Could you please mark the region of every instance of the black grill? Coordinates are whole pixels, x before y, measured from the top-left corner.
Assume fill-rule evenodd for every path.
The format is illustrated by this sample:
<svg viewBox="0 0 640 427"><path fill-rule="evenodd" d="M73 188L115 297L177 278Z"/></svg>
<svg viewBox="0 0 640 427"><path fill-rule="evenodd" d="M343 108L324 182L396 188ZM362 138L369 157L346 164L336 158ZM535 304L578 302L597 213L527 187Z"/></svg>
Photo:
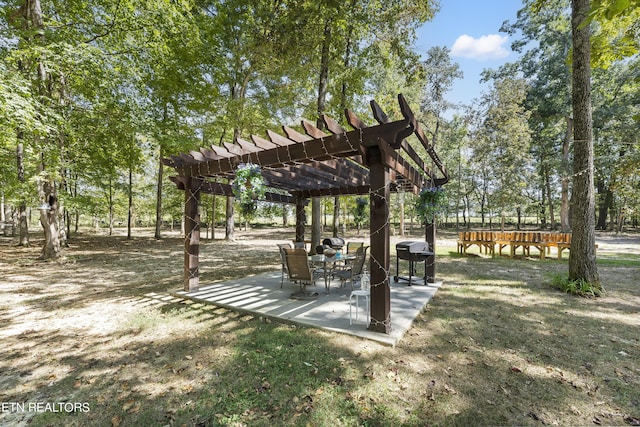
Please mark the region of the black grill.
<svg viewBox="0 0 640 427"><path fill-rule="evenodd" d="M400 279L409 281L409 287L412 283L413 279L415 277L415 263L424 261L424 283L427 284L426 275L426 262L429 257L435 254L429 250L429 246L427 242L419 241L404 241L396 244L396 251L397 255L396 260L396 275L393 280L397 283ZM409 261L409 276L400 276L399 263L400 259Z"/></svg>
<svg viewBox="0 0 640 427"><path fill-rule="evenodd" d="M331 238L325 238L322 242L322 246L327 246L333 249L338 250L342 249L345 243L345 239L338 237L333 237Z"/></svg>

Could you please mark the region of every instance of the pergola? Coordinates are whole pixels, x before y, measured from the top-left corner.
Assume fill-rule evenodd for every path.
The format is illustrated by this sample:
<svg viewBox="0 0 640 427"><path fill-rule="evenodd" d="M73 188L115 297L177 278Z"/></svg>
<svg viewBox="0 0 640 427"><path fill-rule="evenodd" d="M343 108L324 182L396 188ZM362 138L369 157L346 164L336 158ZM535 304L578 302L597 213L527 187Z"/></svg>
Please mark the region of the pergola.
<svg viewBox="0 0 640 427"><path fill-rule="evenodd" d="M304 208L310 197L349 195L370 195L370 243L371 317L370 330L386 333L391 331L389 270L390 262L390 237L389 208L390 192L400 190L418 193L421 189L444 185L449 179L448 173L423 132L402 94L398 98L402 119L392 122L375 101L370 102L377 125L368 126L350 110L345 111L347 122L354 130L346 131L334 120L324 115L320 117L329 133L323 131L306 121L301 122L305 134L283 125L285 136L267 130L268 139L252 135L249 141L238 138L237 142L204 148L163 159L164 164L174 168L178 175L169 177L185 195L184 291L197 291L199 286L198 258L200 229L198 208L201 193L229 196L233 196L232 185L213 181L214 177L232 181L239 164L258 164L268 187L285 191L265 193L265 201L296 204L296 241L304 241ZM406 138L414 134L431 159L433 171L408 142ZM426 240L435 251L435 227L432 223L427 227ZM426 277L432 281L435 277L435 256L428 264Z"/></svg>

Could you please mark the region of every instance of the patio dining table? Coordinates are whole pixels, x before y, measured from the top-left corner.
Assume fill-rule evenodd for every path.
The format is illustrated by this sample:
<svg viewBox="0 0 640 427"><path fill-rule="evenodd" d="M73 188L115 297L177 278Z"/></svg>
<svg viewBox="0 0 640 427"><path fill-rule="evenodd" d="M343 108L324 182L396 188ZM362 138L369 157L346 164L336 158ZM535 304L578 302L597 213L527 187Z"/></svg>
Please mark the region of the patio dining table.
<svg viewBox="0 0 640 427"><path fill-rule="evenodd" d="M333 256L327 256L323 254L318 254L309 256L309 261L315 265L322 264L322 274L324 278L325 283L326 293L329 294L329 278L334 270L337 262L350 261L357 259L355 254L347 254L337 253ZM329 264L331 264L331 268L328 268Z"/></svg>

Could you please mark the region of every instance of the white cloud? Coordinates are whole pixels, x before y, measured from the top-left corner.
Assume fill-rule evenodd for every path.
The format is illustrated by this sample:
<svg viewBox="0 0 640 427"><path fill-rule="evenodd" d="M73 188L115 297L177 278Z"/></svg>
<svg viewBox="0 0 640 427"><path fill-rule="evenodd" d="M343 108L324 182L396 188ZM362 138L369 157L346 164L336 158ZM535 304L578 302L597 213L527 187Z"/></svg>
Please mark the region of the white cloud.
<svg viewBox="0 0 640 427"><path fill-rule="evenodd" d="M503 45L508 41L508 37L495 34L485 35L477 39L465 34L458 37L451 49L451 55L456 56L481 60L498 59L507 57L510 53Z"/></svg>

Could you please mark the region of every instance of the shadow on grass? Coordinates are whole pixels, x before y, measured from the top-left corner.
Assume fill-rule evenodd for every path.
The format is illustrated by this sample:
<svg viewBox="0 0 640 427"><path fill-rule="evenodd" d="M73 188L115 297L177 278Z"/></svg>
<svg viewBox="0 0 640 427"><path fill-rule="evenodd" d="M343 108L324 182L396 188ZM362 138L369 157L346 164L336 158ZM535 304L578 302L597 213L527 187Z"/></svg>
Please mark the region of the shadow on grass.
<svg viewBox="0 0 640 427"><path fill-rule="evenodd" d="M102 426L123 425L234 425L271 425L298 424L329 425L337 412L344 419L352 418L354 425L359 416L354 403L348 396L348 384L359 374L353 374L350 361L355 356L346 349L336 347L313 331L280 324L265 323L259 319L196 304L190 306L169 304L157 306L150 318L132 322L129 328L111 336L84 336L82 345L77 346L77 335L60 332L48 335L26 334L22 339L38 342L43 364L56 365L56 371L42 375L26 352L0 363L3 371L12 372L12 380L3 382L2 400L9 402L88 402L90 412L26 414L30 426L62 425ZM193 333L186 332L159 339L154 331L176 321L204 323L204 327ZM10 424L25 414L5 414L0 419Z"/></svg>
<svg viewBox="0 0 640 427"><path fill-rule="evenodd" d="M413 348L415 357L423 356L437 364L446 357L447 374L432 381L429 397L418 404L419 419L429 419L433 424L462 425L608 424L621 424L625 414L639 415L640 406L640 371L634 361L640 356L640 323L637 307L625 301L639 302L640 289L627 290L612 286L612 297L590 300L566 295L546 287L544 279L546 269L531 270L531 262L516 269L523 278L510 277L506 266L491 260L466 261L483 273L459 284L443 287L416 325L416 329L434 331L426 336L424 344ZM486 277L487 263L504 273ZM445 277L459 269L459 265L440 268ZM519 280L520 285L504 284Z"/></svg>
<svg viewBox="0 0 640 427"><path fill-rule="evenodd" d="M398 346L362 354L363 341L313 330L288 326L169 296L166 292L180 286L181 239L163 243L144 238L134 244L90 238L76 248L67 264L36 264L24 269L17 263L0 271L7 280L0 291L4 303L0 311L0 332L5 350L0 365L0 402L88 402L91 410L87 413L0 414L0 422L29 421L31 425L129 426L144 425L354 425L391 426L458 425L623 424L623 414L640 415L640 372L635 362L640 356L638 311L640 292L628 267L608 266L601 270L608 293L603 299L589 300L566 295L546 287L548 273L565 271L562 262L476 257L439 257L438 273L446 283ZM201 250L204 281L210 282L280 267L271 243L251 248L239 243L214 242ZM88 324L74 324L82 312L92 320Z"/></svg>

